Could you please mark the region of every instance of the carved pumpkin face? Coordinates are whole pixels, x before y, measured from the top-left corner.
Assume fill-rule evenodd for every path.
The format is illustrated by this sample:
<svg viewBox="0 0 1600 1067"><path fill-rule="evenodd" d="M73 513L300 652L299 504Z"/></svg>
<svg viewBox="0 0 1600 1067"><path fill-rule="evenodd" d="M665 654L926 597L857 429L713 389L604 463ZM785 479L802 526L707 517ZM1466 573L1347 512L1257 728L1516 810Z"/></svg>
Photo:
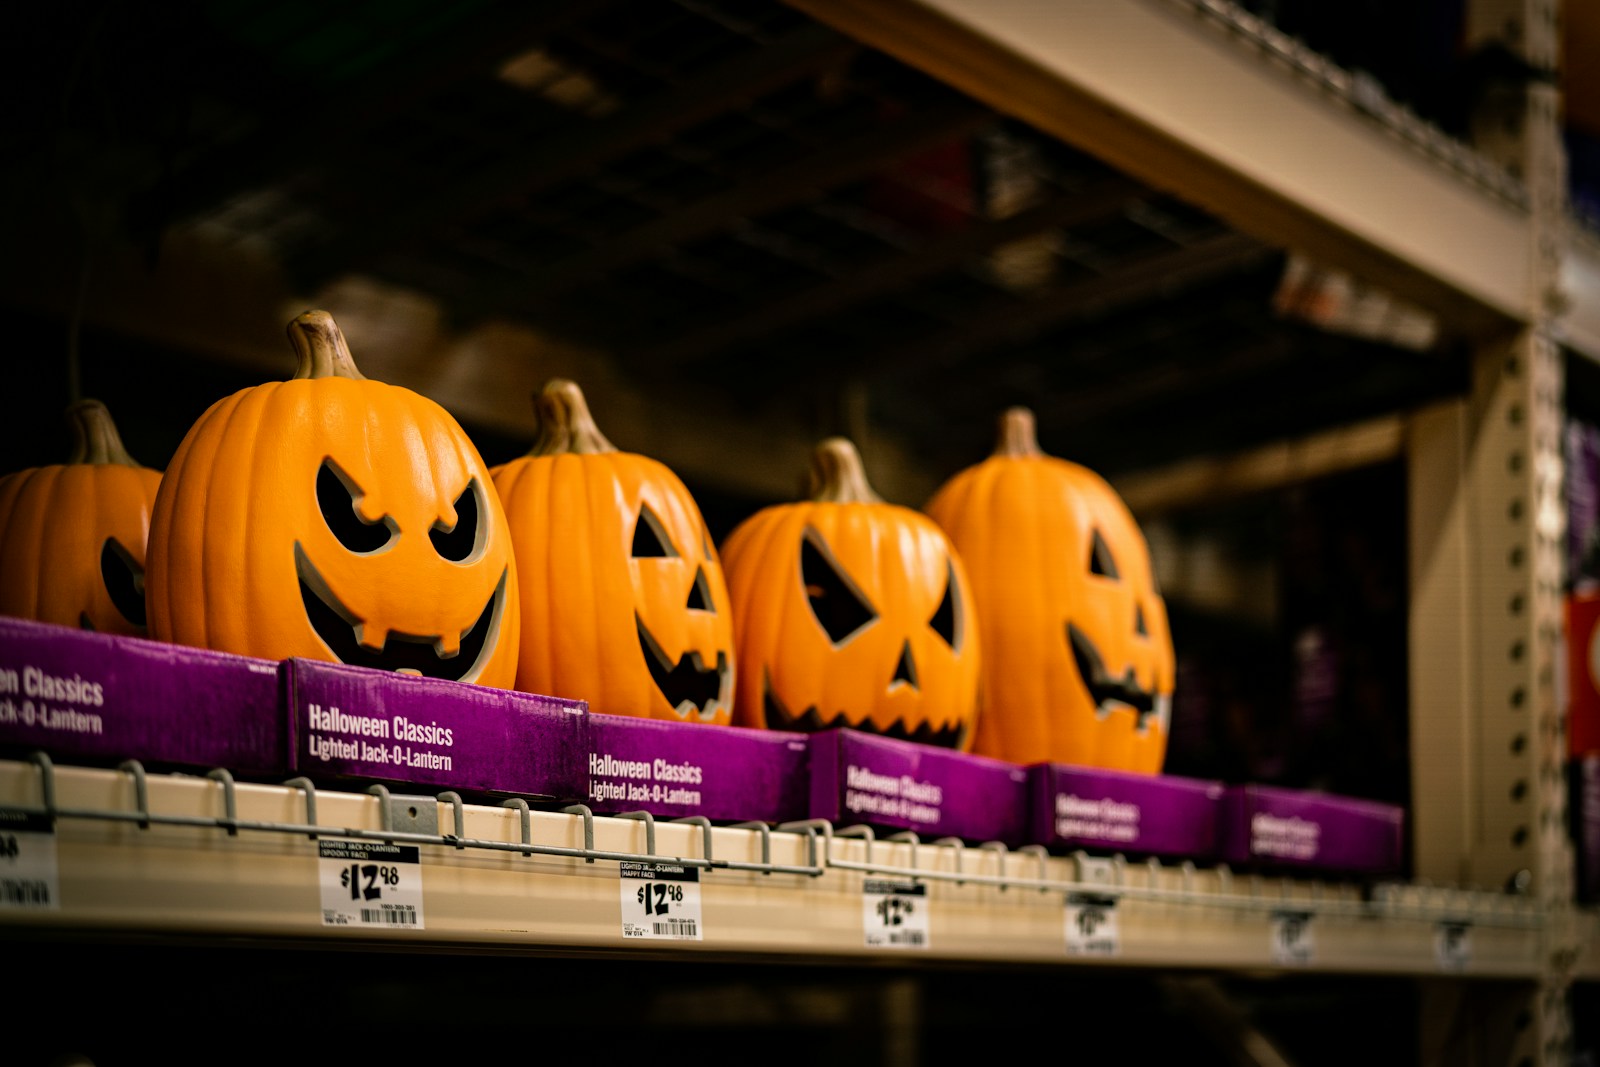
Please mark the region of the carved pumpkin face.
<svg viewBox="0 0 1600 1067"><path fill-rule="evenodd" d="M741 680L736 699L736 722L747 726L806 731L844 727L964 750L970 748L976 707L979 663L978 624L968 595L963 563L944 533L922 513L880 501L866 483L858 454L847 439L824 440L814 456L812 501L767 507L738 525L723 549L734 607Z"/></svg>
<svg viewBox="0 0 1600 1067"><path fill-rule="evenodd" d="M950 478L925 509L952 536L970 570L980 624L988 639L983 679L983 705L975 751L1019 763L1050 761L1147 773L1159 772L1164 759L1176 665L1164 603L1157 590L1145 539L1124 502L1099 475L1076 464L1044 455L1035 442L1032 413L1018 407L1002 416L1000 445L992 457Z"/></svg>
<svg viewBox="0 0 1600 1067"><path fill-rule="evenodd" d="M503 512L480 455L455 420L438 405L412 391L365 379L356 369L341 333L326 312L306 312L288 328L301 360L295 379L247 388L213 405L186 434L163 481L151 527L148 599L153 637L263 658L303 657L504 687L514 681L518 634L517 583Z"/></svg>
<svg viewBox="0 0 1600 1067"><path fill-rule="evenodd" d="M735 671L729 598L720 561L693 496L671 470L651 458L616 450L597 429L577 385L556 378L534 400L540 419L540 437L530 454L494 468L492 478L504 503L525 588L517 688L527 691L585 700L600 713L726 725L730 722Z"/></svg>
<svg viewBox="0 0 1600 1067"><path fill-rule="evenodd" d="M129 456L103 403L85 399L67 411L79 441L70 463L23 470L0 479L0 614L118 634L142 636L146 633L145 586L146 539L161 473L141 466Z"/></svg>

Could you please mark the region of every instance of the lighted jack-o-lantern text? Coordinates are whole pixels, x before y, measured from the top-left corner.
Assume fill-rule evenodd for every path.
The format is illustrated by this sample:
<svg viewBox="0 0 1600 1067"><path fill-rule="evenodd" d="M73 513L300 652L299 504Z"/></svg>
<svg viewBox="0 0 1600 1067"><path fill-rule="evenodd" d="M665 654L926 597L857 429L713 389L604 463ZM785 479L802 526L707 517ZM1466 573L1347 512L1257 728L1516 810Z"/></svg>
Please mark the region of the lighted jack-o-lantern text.
<svg viewBox="0 0 1600 1067"><path fill-rule="evenodd" d="M661 462L616 449L599 431L576 383L554 378L534 397L540 432L531 452L491 472L507 514L526 593L522 601L522 642L516 686L527 691L586 700L595 712L679 721L728 724L735 674L729 600L721 564L695 500L679 478Z"/></svg>
<svg viewBox="0 0 1600 1067"><path fill-rule="evenodd" d="M162 639L273 659L297 656L509 688L514 679L518 644L517 579L503 512L478 451L456 421L437 404L407 389L367 379L356 368L341 332L328 314L314 310L295 318L288 331L300 361L294 379L247 388L214 404L187 433L167 471L151 525L148 594L152 634Z"/></svg>
<svg viewBox="0 0 1600 1067"><path fill-rule="evenodd" d="M963 562L945 534L924 514L882 501L868 485L859 455L849 440L832 437L818 445L811 467L811 500L763 508L735 528L723 548L734 612L741 677L735 703L736 722L750 726L808 731L845 727L964 750L971 746L980 661L979 626L968 596Z"/></svg>
<svg viewBox="0 0 1600 1067"><path fill-rule="evenodd" d="M986 641L982 707L974 751L1021 763L1050 761L1147 773L1158 773L1164 760L1175 672L1174 652L1164 603L1157 590L1146 541L1125 503L1102 477L1079 465L1045 455L1037 445L1032 412L1015 407L1002 415L998 447L991 457L955 475L938 490L925 509L955 541L971 574L973 596Z"/></svg>
<svg viewBox="0 0 1600 1067"><path fill-rule="evenodd" d="M67 409L78 443L69 462L23 470L0 479L0 614L119 634L142 635L146 632L145 585L146 540L161 473L138 464L127 452L104 404L86 399Z"/></svg>

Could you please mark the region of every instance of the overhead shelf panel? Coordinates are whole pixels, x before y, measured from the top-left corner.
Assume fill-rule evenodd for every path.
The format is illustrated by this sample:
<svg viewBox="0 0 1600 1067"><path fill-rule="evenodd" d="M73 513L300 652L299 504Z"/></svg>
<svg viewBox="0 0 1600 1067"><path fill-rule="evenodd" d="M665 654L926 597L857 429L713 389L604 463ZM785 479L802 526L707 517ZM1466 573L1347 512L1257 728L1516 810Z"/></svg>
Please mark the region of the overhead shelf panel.
<svg viewBox="0 0 1600 1067"><path fill-rule="evenodd" d="M1342 269L1436 311L1455 329L1472 334L1524 319L1530 304L1530 224L1525 190L1505 172L1386 98L1375 82L1356 77L1232 4L1202 0L1072 0L1044 5L1025 0L892 0L867 6L830 0L791 0L794 6L1150 183L1201 204L1252 236ZM1580 246L1569 274L1570 344L1599 358L1597 251Z"/></svg>

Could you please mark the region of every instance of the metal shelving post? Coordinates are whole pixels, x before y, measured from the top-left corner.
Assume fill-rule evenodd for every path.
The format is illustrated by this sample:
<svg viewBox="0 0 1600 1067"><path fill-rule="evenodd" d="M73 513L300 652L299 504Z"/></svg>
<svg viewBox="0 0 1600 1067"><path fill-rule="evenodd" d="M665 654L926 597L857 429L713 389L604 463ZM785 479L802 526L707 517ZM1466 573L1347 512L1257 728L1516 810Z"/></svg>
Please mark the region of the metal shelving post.
<svg viewBox="0 0 1600 1067"><path fill-rule="evenodd" d="M1524 257L1528 277L1521 320L1511 332L1482 339L1475 353L1471 398L1416 417L1409 445L1412 509L1412 738L1417 876L1532 893L1551 920L1532 998L1500 998L1492 1003L1437 985L1426 990L1423 1041L1437 1043L1462 1014L1477 1021L1465 1031L1477 1048L1508 1042L1507 1063L1564 1063L1571 1053L1570 970L1578 948L1563 920L1573 904L1573 862L1566 830L1562 722L1557 680L1563 645L1563 362L1555 330L1561 312L1566 186L1555 87L1534 82L1510 99L1490 99L1476 118L1477 148L1521 178L1527 190L1526 241L1506 254ZM1468 34L1477 45L1498 41L1517 51L1536 69L1553 69L1560 51L1555 0L1473 0L1468 5Z"/></svg>

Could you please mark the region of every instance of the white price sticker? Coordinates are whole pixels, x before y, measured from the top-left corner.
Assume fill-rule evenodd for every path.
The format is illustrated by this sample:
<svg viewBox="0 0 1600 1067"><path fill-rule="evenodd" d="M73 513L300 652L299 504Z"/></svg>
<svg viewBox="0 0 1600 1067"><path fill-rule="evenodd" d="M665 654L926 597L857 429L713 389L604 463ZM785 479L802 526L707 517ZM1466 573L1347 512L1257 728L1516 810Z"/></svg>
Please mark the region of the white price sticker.
<svg viewBox="0 0 1600 1067"><path fill-rule="evenodd" d="M393 929L424 929L422 878L418 847L363 840L318 840L323 925Z"/></svg>
<svg viewBox="0 0 1600 1067"><path fill-rule="evenodd" d="M1071 956L1114 957L1120 955L1120 937L1116 899L1110 896L1069 892L1066 898L1065 921L1066 952Z"/></svg>
<svg viewBox="0 0 1600 1067"><path fill-rule="evenodd" d="M620 862L622 933L625 938L681 940L703 940L699 868L659 862Z"/></svg>
<svg viewBox="0 0 1600 1067"><path fill-rule="evenodd" d="M1289 966L1303 966L1312 962L1315 952L1315 945L1312 913L1304 911L1281 910L1272 913L1270 924L1271 956L1274 963Z"/></svg>
<svg viewBox="0 0 1600 1067"><path fill-rule="evenodd" d="M1457 972L1464 970L1471 960L1471 924L1460 920L1444 920L1436 924L1434 938L1435 955L1439 968L1444 971Z"/></svg>
<svg viewBox="0 0 1600 1067"><path fill-rule="evenodd" d="M39 813L0 809L0 909L58 910L60 896L56 838L51 820Z"/></svg>
<svg viewBox="0 0 1600 1067"><path fill-rule="evenodd" d="M929 911L926 884L875 879L867 879L864 883L863 909L865 945L871 947L926 949L929 945Z"/></svg>

